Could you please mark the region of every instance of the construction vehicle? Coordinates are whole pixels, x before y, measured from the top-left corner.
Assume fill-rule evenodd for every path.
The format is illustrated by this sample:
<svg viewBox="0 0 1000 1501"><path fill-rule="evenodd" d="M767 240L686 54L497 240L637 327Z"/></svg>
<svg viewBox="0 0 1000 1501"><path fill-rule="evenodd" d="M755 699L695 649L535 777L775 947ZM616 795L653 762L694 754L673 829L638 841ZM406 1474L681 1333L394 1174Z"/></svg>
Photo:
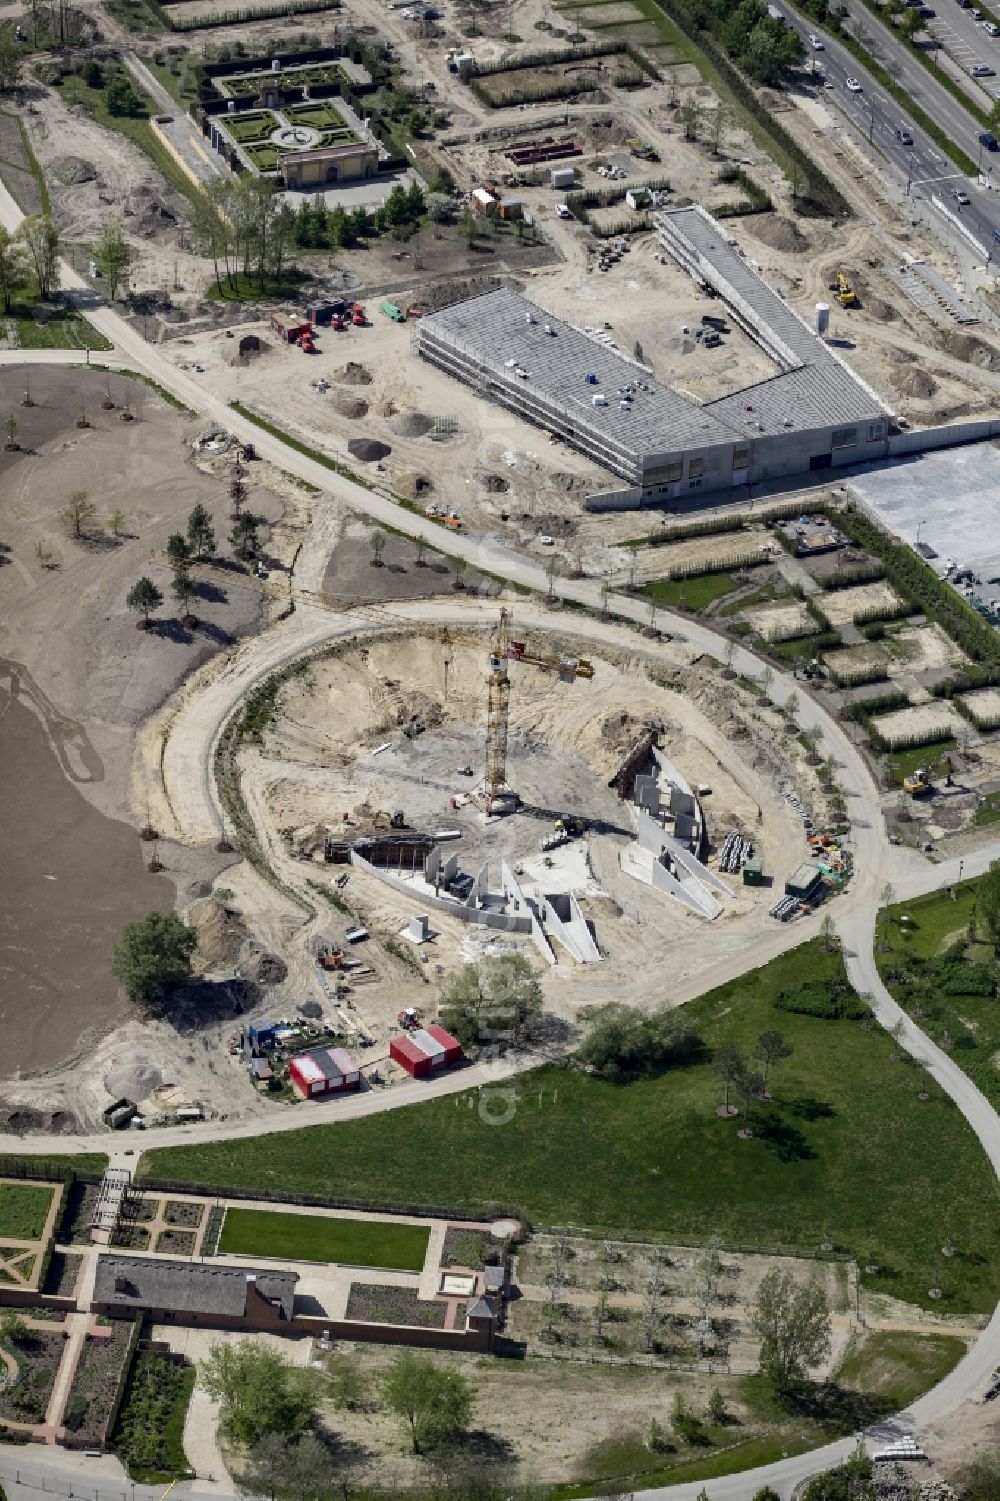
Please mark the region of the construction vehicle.
<svg viewBox="0 0 1000 1501"><path fill-rule="evenodd" d="M632 155L639 159L651 161L660 161L659 153L648 143L643 141L639 138L634 137L627 139L626 143Z"/></svg>
<svg viewBox="0 0 1000 1501"><path fill-rule="evenodd" d="M391 814L385 810L377 810L372 817L372 824L375 828L382 822L395 829L402 829L406 828L405 809L396 809Z"/></svg>
<svg viewBox="0 0 1000 1501"><path fill-rule="evenodd" d="M537 666L545 670L557 672L561 680L572 683L577 677L590 678L594 677L594 667L588 659L528 653L525 642L511 639L512 612L504 606L492 638L487 681L488 692L487 745L486 769L481 791L477 793L487 814L509 812L516 806L517 796L507 783L506 772L510 695L509 663L513 661Z"/></svg>
<svg viewBox="0 0 1000 1501"><path fill-rule="evenodd" d="M580 817L567 815L560 819L555 821L554 826L555 833L564 833L570 838L578 837L584 833L587 827L587 821Z"/></svg>
<svg viewBox="0 0 1000 1501"><path fill-rule="evenodd" d="M830 285L830 290L833 291L839 304L844 307L852 307L856 305L857 301L856 293L851 286L847 276L841 271L837 271L836 280Z"/></svg>
<svg viewBox="0 0 1000 1501"><path fill-rule="evenodd" d="M903 789L910 796L915 798L924 796L933 791L929 770L923 768L918 768L903 779Z"/></svg>

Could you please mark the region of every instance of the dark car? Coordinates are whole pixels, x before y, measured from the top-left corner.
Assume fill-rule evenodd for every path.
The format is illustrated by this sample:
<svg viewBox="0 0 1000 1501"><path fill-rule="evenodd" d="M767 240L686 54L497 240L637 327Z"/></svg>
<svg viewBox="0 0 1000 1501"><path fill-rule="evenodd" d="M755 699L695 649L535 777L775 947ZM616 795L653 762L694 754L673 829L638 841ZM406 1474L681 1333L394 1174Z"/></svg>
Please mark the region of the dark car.
<svg viewBox="0 0 1000 1501"><path fill-rule="evenodd" d="M998 151L998 143L996 138L990 131L984 131L979 134L979 142L989 151Z"/></svg>

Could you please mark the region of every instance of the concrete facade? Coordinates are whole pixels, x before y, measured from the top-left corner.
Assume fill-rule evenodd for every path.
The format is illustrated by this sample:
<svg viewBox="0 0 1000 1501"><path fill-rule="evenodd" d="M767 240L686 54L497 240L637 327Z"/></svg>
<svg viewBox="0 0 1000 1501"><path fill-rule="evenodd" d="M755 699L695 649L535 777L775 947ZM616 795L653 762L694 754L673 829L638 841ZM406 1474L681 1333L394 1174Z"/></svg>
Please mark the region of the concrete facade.
<svg viewBox="0 0 1000 1501"><path fill-rule="evenodd" d="M741 391L701 404L656 381L648 370L506 288L427 315L413 332L415 353L528 420L552 432L625 481L628 488L588 502L588 509L640 507L770 480L880 458L888 452L890 415L879 399L759 276L721 226L700 208L688 208L656 216L660 243L699 284L715 293L730 316L776 365L776 374Z"/></svg>
<svg viewBox="0 0 1000 1501"><path fill-rule="evenodd" d="M277 160L285 189L310 190L340 183L365 180L378 176L379 156L377 145L369 141L356 141L309 150L281 154Z"/></svg>

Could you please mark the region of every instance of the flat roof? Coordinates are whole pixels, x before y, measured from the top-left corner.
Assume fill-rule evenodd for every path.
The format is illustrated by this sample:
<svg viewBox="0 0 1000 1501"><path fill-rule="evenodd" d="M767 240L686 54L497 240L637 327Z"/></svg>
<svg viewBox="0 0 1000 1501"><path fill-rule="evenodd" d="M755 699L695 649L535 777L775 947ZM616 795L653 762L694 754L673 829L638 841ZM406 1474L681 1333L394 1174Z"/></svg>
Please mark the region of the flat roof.
<svg viewBox="0 0 1000 1501"><path fill-rule="evenodd" d="M610 439L637 454L729 442L735 435L707 409L659 382L642 367L510 289L501 288L424 316L420 333L438 334L482 365L508 378L512 373L511 360L528 374L518 383L535 390L581 424L607 434ZM631 412L620 411L618 389L642 380L650 390L634 392ZM600 392L607 398L607 407L594 407L592 398ZM596 383L587 382L588 373L596 376Z"/></svg>

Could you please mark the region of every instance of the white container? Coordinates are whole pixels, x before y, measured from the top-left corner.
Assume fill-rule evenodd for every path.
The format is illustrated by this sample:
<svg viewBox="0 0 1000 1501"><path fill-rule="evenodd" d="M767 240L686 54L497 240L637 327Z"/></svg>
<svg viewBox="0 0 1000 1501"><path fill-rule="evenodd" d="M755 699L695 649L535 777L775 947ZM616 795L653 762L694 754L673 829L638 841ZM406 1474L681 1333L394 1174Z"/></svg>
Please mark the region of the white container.
<svg viewBox="0 0 1000 1501"><path fill-rule="evenodd" d="M593 407L606 407L608 404L606 396L600 393L597 393L592 398Z"/></svg>
<svg viewBox="0 0 1000 1501"><path fill-rule="evenodd" d="M825 334L829 328L830 305L825 302L817 302L815 306L816 326L816 330L819 335Z"/></svg>

